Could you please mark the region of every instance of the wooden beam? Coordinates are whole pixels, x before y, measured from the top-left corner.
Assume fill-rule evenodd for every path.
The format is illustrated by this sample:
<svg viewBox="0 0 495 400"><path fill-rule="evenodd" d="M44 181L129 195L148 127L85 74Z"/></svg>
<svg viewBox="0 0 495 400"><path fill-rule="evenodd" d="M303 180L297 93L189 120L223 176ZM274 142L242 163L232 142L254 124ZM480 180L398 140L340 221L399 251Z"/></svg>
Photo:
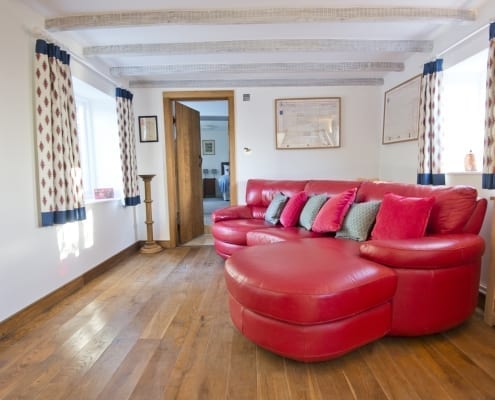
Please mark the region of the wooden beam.
<svg viewBox="0 0 495 400"><path fill-rule="evenodd" d="M137 66L127 66L110 68L111 75L115 77L143 76L164 75L191 74L203 74L215 73L228 74L258 74L273 73L277 74L288 73L302 73L306 74L323 73L360 72L399 72L404 70L404 64L401 62L337 62L335 63L256 63L234 64L180 64Z"/></svg>
<svg viewBox="0 0 495 400"><path fill-rule="evenodd" d="M150 43L128 44L84 47L83 54L88 57L113 55L128 56L142 55L146 56L167 55L183 55L244 53L291 52L350 52L369 53L392 52L431 52L433 48L433 41L427 40L354 40L332 39L274 39L270 40L245 40L198 42L158 43Z"/></svg>
<svg viewBox="0 0 495 400"><path fill-rule="evenodd" d="M342 78L338 79L244 79L232 80L234 79L218 80L202 80L198 79L194 80L137 80L129 82L129 88L227 88L250 87L295 87L318 86L382 86L385 81L381 78Z"/></svg>
<svg viewBox="0 0 495 400"><path fill-rule="evenodd" d="M356 7L328 8L321 7L317 8L242 8L220 9L170 9L149 11L145 10L73 15L45 19L45 28L52 31L74 30L130 26L171 25L215 25L238 24L265 24L298 23L360 21L381 23L395 21L401 22L416 21L434 21L438 22L467 21L475 21L477 12L469 9L449 8L388 7Z"/></svg>

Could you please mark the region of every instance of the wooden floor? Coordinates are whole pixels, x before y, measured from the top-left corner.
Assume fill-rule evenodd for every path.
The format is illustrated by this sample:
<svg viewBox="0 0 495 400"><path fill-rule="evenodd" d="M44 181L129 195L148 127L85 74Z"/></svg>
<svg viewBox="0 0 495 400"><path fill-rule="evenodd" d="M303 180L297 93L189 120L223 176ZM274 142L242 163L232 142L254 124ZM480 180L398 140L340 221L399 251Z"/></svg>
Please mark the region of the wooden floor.
<svg viewBox="0 0 495 400"><path fill-rule="evenodd" d="M322 363L304 364L278 357L250 343L233 328L229 318L222 272L223 263L211 246L178 248L150 256L137 254L91 283L21 330L0 342L0 399L83 399L147 399L214 399L270 399L417 399L495 399L495 331L484 324L476 314L464 325L446 333L422 338L385 338L338 359Z"/></svg>

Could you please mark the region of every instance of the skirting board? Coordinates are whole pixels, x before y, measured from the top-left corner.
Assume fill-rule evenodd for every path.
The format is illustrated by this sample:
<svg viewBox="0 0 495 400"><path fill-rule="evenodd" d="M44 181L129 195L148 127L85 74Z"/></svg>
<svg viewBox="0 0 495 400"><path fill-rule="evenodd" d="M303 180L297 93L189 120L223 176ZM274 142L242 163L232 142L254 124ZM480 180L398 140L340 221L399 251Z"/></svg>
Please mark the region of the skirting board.
<svg viewBox="0 0 495 400"><path fill-rule="evenodd" d="M71 281L18 312L0 323L0 339L2 339L20 328L28 322L33 320L38 316L45 312L69 296L100 275L114 267L123 259L139 251L139 243L137 242L113 256Z"/></svg>

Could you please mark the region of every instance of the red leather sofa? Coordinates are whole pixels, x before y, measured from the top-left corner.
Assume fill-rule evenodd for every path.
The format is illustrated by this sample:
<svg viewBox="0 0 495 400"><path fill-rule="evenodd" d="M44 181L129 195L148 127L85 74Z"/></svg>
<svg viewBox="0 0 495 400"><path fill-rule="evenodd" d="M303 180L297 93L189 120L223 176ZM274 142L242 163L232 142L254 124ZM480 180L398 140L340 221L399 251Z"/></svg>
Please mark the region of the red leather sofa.
<svg viewBox="0 0 495 400"><path fill-rule="evenodd" d="M320 361L336 357L386 335L416 336L438 332L454 327L468 318L476 307L484 242L479 234L486 210L487 199L478 199L476 189L465 186L427 186L387 182L319 180L296 181L284 180L251 180L247 182L246 205L229 207L214 212L212 229L217 253L226 259L225 277L229 294L230 313L234 324L247 338L270 351L300 361ZM417 198L435 198L424 237L407 239L357 241L337 238L332 234L314 232L298 226L285 228L265 222L264 217L267 208L275 194L281 192L290 197L303 190L310 195L324 193L331 197L351 188L357 188L355 203L383 199L386 193Z"/></svg>

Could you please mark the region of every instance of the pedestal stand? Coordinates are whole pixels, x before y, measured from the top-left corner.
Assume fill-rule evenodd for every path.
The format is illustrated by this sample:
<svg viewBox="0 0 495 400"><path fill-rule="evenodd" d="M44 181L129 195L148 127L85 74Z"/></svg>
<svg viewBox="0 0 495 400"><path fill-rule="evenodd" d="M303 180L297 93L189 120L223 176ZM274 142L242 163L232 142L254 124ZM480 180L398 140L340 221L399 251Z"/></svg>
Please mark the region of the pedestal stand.
<svg viewBox="0 0 495 400"><path fill-rule="evenodd" d="M155 175L138 175L143 179L145 188L145 197L144 201L146 208L146 219L145 223L147 227L147 239L144 245L141 247L140 252L148 254L157 253L164 249L154 241L153 236L153 230L152 209L151 190L150 183L152 179Z"/></svg>

